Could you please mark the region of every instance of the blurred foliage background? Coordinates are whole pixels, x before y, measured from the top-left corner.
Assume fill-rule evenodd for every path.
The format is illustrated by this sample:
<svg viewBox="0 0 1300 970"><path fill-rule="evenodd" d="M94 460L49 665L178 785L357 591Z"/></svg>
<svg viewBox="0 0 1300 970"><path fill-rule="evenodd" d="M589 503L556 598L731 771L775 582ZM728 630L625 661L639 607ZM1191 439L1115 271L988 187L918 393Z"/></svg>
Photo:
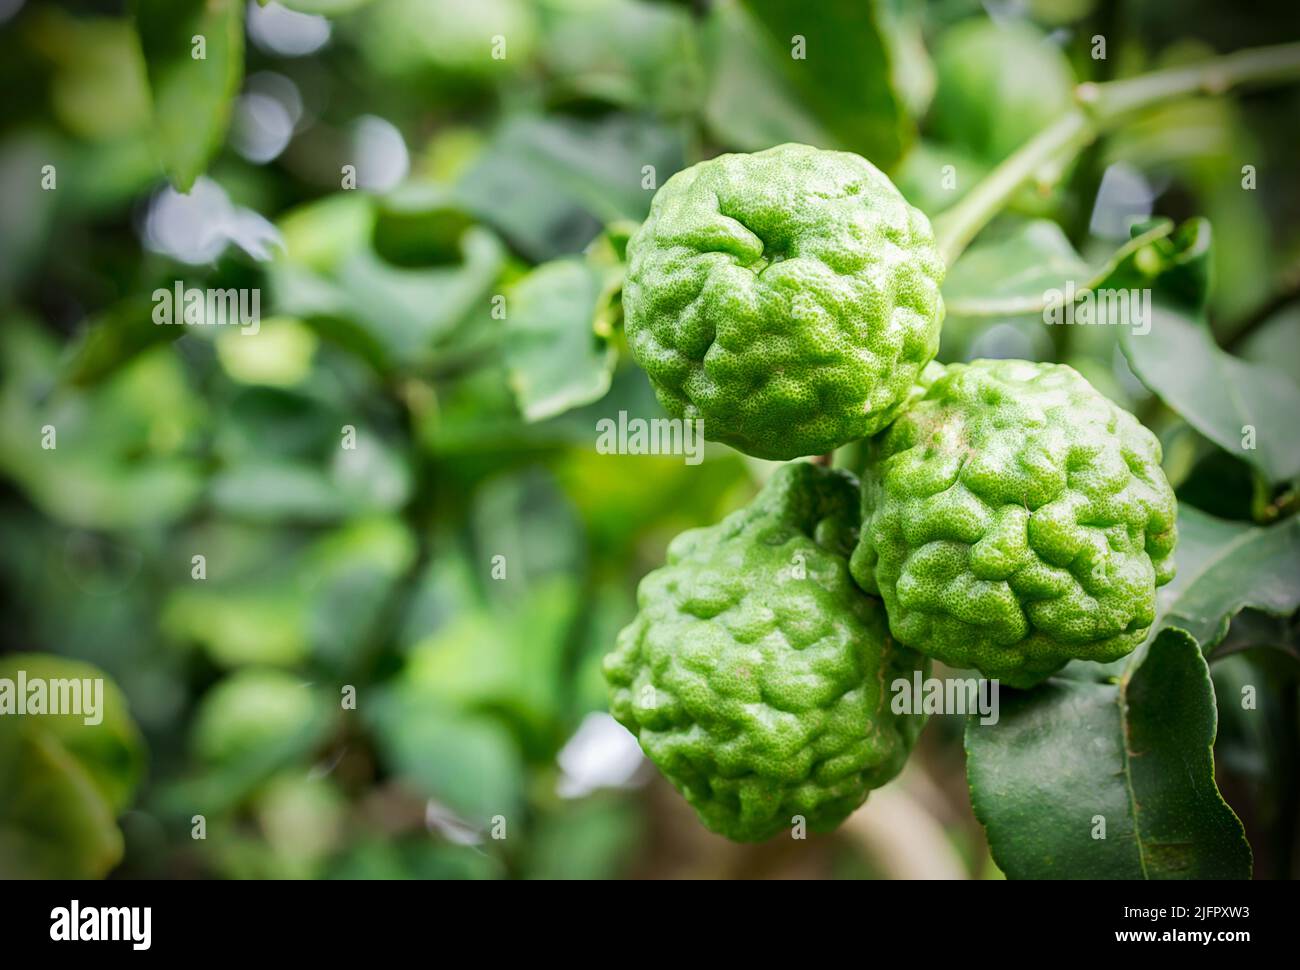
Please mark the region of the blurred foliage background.
<svg viewBox="0 0 1300 970"><path fill-rule="evenodd" d="M125 698L93 749L45 735L0 743L0 874L142 877L317 877L909 876L998 877L967 799L959 718L935 718L905 773L836 834L801 843L738 847L708 834L606 714L598 661L635 610L635 586L679 530L712 522L751 497L765 464L710 444L703 461L596 453L598 419L662 414L621 342L618 290L622 244L667 176L702 157L794 140L860 151L932 217L1070 103L1072 86L1300 36L1293 4L1079 0L782 3L775 0L330 0L101 3L0 1L0 551L6 652L0 665L103 670ZM1000 279L1072 249L1093 264L1115 251L1136 219L1208 217L1215 233L1210 321L1219 339L1249 359L1300 362L1299 92L1289 88L1151 111L1018 199L971 254L965 279ZM1250 521L1258 489L1248 468L1187 429L1130 372L1111 328L1044 328L1040 316L992 318L949 314L942 359L994 356L1066 361L1162 433L1172 481L1219 516ZM1219 784L1248 827L1260 876L1295 874L1299 747L1294 654L1242 650L1214 676L1242 680L1264 666L1275 689L1266 723L1222 716ZM218 326L155 326L151 293L174 285L258 290L263 315L256 335ZM1242 636L1294 642L1294 623ZM1256 166L1258 190L1241 192L1241 165ZM190 60L189 39L207 37L206 60ZM20 783L39 785L39 801L12 798ZM809 57L791 58L791 36L805 37Z"/></svg>

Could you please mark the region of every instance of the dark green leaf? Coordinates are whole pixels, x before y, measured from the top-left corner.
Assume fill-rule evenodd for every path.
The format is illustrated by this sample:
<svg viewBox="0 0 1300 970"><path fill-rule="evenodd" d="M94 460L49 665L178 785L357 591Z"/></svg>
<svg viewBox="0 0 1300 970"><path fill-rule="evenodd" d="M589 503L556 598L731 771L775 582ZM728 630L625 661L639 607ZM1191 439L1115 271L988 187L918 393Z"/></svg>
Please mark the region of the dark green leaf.
<svg viewBox="0 0 1300 970"><path fill-rule="evenodd" d="M1300 388L1292 377L1270 365L1250 363L1220 349L1204 319L1204 307L1210 274L1211 232L1205 220L1193 220L1180 227L1176 234L1118 269L1107 285L1119 287L1142 285L1138 280L1145 272L1151 287L1149 263L1160 261L1149 332L1141 333L1130 327L1121 328L1121 345L1132 369L1145 385L1198 431L1231 454L1255 466L1274 484L1300 475L1300 424L1293 416L1300 413Z"/></svg>
<svg viewBox="0 0 1300 970"><path fill-rule="evenodd" d="M1142 336L1127 330L1120 337L1127 359L1141 381L1201 433L1232 454L1254 465L1273 483L1300 476L1300 423L1294 419L1300 412L1300 389L1290 377L1269 365L1248 363L1219 349L1206 324L1165 306L1155 305L1150 332Z"/></svg>
<svg viewBox="0 0 1300 970"><path fill-rule="evenodd" d="M1177 576L1158 592L1158 626L1180 628L1192 634L1207 652L1226 635L1231 618L1248 606L1277 616L1288 615L1300 607L1300 519L1293 517L1266 528L1214 518L1192 507L1181 504L1178 516L1179 537L1176 552Z"/></svg>
<svg viewBox="0 0 1300 970"><path fill-rule="evenodd" d="M1183 631L1168 630L1160 634L1115 683L1059 677L1033 691L1005 696L997 724L982 725L972 717L967 726L968 777L974 811L986 828L995 861L1011 878L1181 879L1250 878L1251 854L1240 823L1215 787L1212 747L1218 722L1209 671L1195 641Z"/></svg>

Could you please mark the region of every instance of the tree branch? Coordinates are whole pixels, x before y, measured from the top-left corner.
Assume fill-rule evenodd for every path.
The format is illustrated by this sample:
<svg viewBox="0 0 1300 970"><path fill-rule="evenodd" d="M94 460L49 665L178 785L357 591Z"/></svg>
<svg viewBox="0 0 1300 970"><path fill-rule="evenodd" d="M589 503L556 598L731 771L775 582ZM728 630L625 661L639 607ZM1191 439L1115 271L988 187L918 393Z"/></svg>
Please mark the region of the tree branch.
<svg viewBox="0 0 1300 970"><path fill-rule="evenodd" d="M1195 95L1219 95L1239 86L1300 80L1300 42L1244 50L1187 66L1109 82L1080 84L1075 91L1077 106L1046 128L1001 163L956 204L936 218L934 224L939 247L948 265L952 265L982 228L1007 204L1011 197L1047 163L1060 163L1074 156L1101 134L1136 112L1164 103Z"/></svg>

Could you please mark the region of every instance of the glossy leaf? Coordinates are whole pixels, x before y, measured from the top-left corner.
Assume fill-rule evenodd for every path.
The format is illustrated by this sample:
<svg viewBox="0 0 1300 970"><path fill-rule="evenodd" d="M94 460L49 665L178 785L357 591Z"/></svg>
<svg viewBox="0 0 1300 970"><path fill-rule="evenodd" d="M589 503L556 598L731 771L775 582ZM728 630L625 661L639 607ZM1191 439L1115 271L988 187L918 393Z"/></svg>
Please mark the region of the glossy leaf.
<svg viewBox="0 0 1300 970"><path fill-rule="evenodd" d="M1225 636L1232 618L1248 606L1276 616L1286 616L1300 608L1300 519L1293 517L1275 525L1262 527L1215 518L1184 504L1179 507L1178 523L1179 535L1176 557L1178 571L1173 581L1158 592L1158 626L1187 630L1207 652Z"/></svg>
<svg viewBox="0 0 1300 970"><path fill-rule="evenodd" d="M1155 306L1150 333L1140 336L1128 331L1122 335L1122 345L1129 363L1142 382L1197 430L1230 453L1257 467L1273 483L1300 476L1300 423L1294 417L1300 413L1300 388L1289 376L1269 365L1248 363L1221 350L1204 323L1168 307Z"/></svg>
<svg viewBox="0 0 1300 970"><path fill-rule="evenodd" d="M1145 258L1118 269L1110 284L1117 287L1141 285L1142 263L1161 262L1160 278L1154 294L1150 332L1144 333L1122 327L1121 346L1134 372L1148 388L1197 430L1229 453L1253 465L1273 483L1300 476L1300 423L1293 419L1300 411L1300 387L1291 376L1271 365L1248 362L1221 350L1205 321L1204 309L1209 286L1212 238L1208 222L1191 219L1170 238L1152 247Z"/></svg>
<svg viewBox="0 0 1300 970"><path fill-rule="evenodd" d="M984 726L972 717L966 730L967 769L974 812L986 828L995 861L1010 878L1182 879L1244 879L1250 877L1251 855L1241 824L1215 788L1212 748L1218 719L1209 672L1195 640L1182 631L1166 630L1115 681L1060 675L1036 690L1004 696L998 723Z"/></svg>

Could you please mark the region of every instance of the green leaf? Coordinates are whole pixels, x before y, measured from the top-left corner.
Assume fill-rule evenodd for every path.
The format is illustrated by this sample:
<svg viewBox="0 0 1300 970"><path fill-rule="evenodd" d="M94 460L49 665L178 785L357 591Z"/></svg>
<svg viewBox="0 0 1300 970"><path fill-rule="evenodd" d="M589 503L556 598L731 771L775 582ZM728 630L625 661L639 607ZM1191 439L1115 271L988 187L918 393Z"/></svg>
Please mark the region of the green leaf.
<svg viewBox="0 0 1300 970"><path fill-rule="evenodd" d="M1212 239L1208 222L1192 219L1169 238L1144 249L1114 273L1107 285L1119 287L1150 286L1158 268L1149 333L1121 327L1121 348L1137 377L1196 430L1233 455L1249 463L1275 484L1300 475L1300 423L1293 419L1300 411L1300 388L1292 377L1270 365L1250 363L1220 349L1205 321Z"/></svg>
<svg viewBox="0 0 1300 970"><path fill-rule="evenodd" d="M603 273L579 257L544 263L517 282L509 292L505 350L511 385L526 421L539 421L603 397L609 389L616 355L609 342L595 333L594 326L604 282Z"/></svg>
<svg viewBox="0 0 1300 970"><path fill-rule="evenodd" d="M983 357L1022 357L1028 359L1052 359L1054 352L1052 334L1041 313L1046 291L1063 287L1067 279L1085 279L1092 273L1056 223L1044 219L1023 222L1001 237L981 240L961 257L952 268L943 286L946 314L942 335L940 359L947 362Z"/></svg>
<svg viewBox="0 0 1300 970"><path fill-rule="evenodd" d="M194 716L191 746L196 758L204 764L219 765L256 760L261 753L304 731L320 737L330 720L330 700L323 692L293 674L265 667L250 667L230 674L203 695Z"/></svg>
<svg viewBox="0 0 1300 970"><path fill-rule="evenodd" d="M54 736L29 723L10 716L0 718L0 800L0 879L71 879L102 878L121 860L124 845L109 804L82 765Z"/></svg>
<svg viewBox="0 0 1300 970"><path fill-rule="evenodd" d="M1009 236L971 248L955 265L943 287L947 312L964 317L986 316L1040 315L1050 308L1063 308L1067 292L1073 293L1074 303L1111 282L1117 272L1136 252L1173 233L1173 223L1164 219L1133 237L1097 268L1091 267L1077 254L1057 223L1047 220L1029 220Z"/></svg>
<svg viewBox="0 0 1300 970"><path fill-rule="evenodd" d="M134 13L153 100L153 130L155 146L167 175L179 191L188 192L221 145L230 119L232 102L243 77L243 22L245 6L243 0L135 0ZM196 38L202 38L204 56L199 58Z"/></svg>
<svg viewBox="0 0 1300 970"><path fill-rule="evenodd" d="M159 343L169 343L184 335L185 327L155 325L151 318L154 307L153 301L142 294L120 301L92 318L66 352L62 370L71 383L81 385L94 384L116 371L125 363Z"/></svg>
<svg viewBox="0 0 1300 970"><path fill-rule="evenodd" d="M355 448L340 448L336 437L329 452L300 459L280 458L264 453L244 455L210 479L210 499L214 507L234 519L272 523L282 521L321 523L400 508L409 498L413 485L413 472L408 455L376 429L364 425L356 426Z"/></svg>
<svg viewBox="0 0 1300 970"><path fill-rule="evenodd" d="M1241 342L1240 356L1254 363L1265 363L1281 361L1288 362L1293 370L1300 368L1300 305L1292 304L1267 319L1252 333Z"/></svg>
<svg viewBox="0 0 1300 970"><path fill-rule="evenodd" d="M602 795L563 804L560 810L544 816L530 842L524 878L597 880L617 878L634 854L643 825L636 806L625 799Z"/></svg>
<svg viewBox="0 0 1300 970"><path fill-rule="evenodd" d="M514 819L522 802L525 773L522 757L507 728L489 717L453 712L430 701L425 695L400 688L378 690L362 709L389 769L420 794L444 803L475 829L486 830L495 814Z"/></svg>
<svg viewBox="0 0 1300 970"><path fill-rule="evenodd" d="M308 654L306 639L306 605L292 586L267 584L254 588L241 587L231 588L201 583L178 587L168 599L158 620L165 635L174 640L200 644L215 663L229 667L246 664L291 665L302 662Z"/></svg>
<svg viewBox="0 0 1300 970"><path fill-rule="evenodd" d="M683 135L675 128L638 116L615 114L594 121L574 117L517 115L506 121L456 187L457 198L475 214L500 230L519 251L535 262L578 252L599 234L603 225L623 219L640 221L648 211L654 188L684 165ZM646 182L646 166L652 167L655 177L653 184Z"/></svg>
<svg viewBox="0 0 1300 970"><path fill-rule="evenodd" d="M163 347L141 354L97 386L83 389L60 384L51 386L49 375L57 372L56 353L47 333L11 317L1 333L5 380L0 386L0 409L7 417L0 425L0 469L23 489L33 503L53 519L91 528L113 528L176 521L198 501L202 490L201 466L190 450L205 420L196 395L186 383L180 358Z"/></svg>
<svg viewBox="0 0 1300 970"><path fill-rule="evenodd" d="M773 0L725 0L714 5L706 32L709 84L704 116L716 136L732 147L753 151L789 140L855 151L887 171L900 159L913 134L913 125L894 86L892 58L878 3L873 0L825 0L816 4L791 4ZM795 56L793 37L803 37L802 56Z"/></svg>
<svg viewBox="0 0 1300 970"><path fill-rule="evenodd" d="M146 756L143 742L119 688L97 668L81 662L45 654L23 653L6 656L0 666L0 675L16 688L20 670L25 672L28 685L42 681L49 697L65 693L55 680L102 683L102 696L92 687L91 701L82 694L81 713L39 714L6 711L0 719L0 878L102 878L122 858L123 840L114 819L130 806L144 771ZM85 721L97 702L98 723Z"/></svg>
<svg viewBox="0 0 1300 970"><path fill-rule="evenodd" d="M210 571L204 582L182 584L168 595L160 620L164 632L172 638L201 645L215 663L226 667L247 664L288 666L301 663L310 655L329 664L331 671L347 671L366 649L367 639L400 578L415 556L414 539L399 521L390 517L360 518L328 533L305 548L291 546L292 532L266 534L266 530L229 533L208 533L194 539L209 551Z"/></svg>
<svg viewBox="0 0 1300 970"><path fill-rule="evenodd" d="M1117 683L1058 675L1036 690L1004 696L998 723L984 726L971 717L966 730L967 770L974 812L986 828L995 861L1010 878L1186 879L1249 879L1252 856L1241 825L1215 786L1212 748L1218 719L1209 672L1196 641L1180 630L1166 630L1128 668Z"/></svg>
<svg viewBox="0 0 1300 970"><path fill-rule="evenodd" d="M539 52L553 91L552 102L592 100L632 108L646 108L667 117L688 116L697 110L701 94L702 71L690 12L683 7L640 0L609 0L596 4L550 4L546 11L547 22Z"/></svg>
<svg viewBox="0 0 1300 970"><path fill-rule="evenodd" d="M1225 450L1257 467L1273 484L1300 476L1300 408L1300 387L1283 372L1267 365L1248 363L1221 350L1205 324L1171 308L1155 305L1150 332L1142 336L1126 329L1120 343L1133 370L1143 383L1197 430Z"/></svg>
<svg viewBox="0 0 1300 970"><path fill-rule="evenodd" d="M924 212L932 221L961 198L963 194L987 175L990 165L971 156L962 149L923 138L914 142L896 169L890 173L895 184L909 202Z"/></svg>
<svg viewBox="0 0 1300 970"><path fill-rule="evenodd" d="M505 616L481 611L461 616L412 648L403 683L410 698L419 698L432 707L462 711L491 710L499 722L513 728L520 745L537 758L551 757L561 744L561 669L570 628L580 599L575 585L559 578L539 587Z"/></svg>
<svg viewBox="0 0 1300 970"><path fill-rule="evenodd" d="M1062 289L1067 280L1082 281L1092 275L1086 263L1077 253L1058 224L1048 220L1032 220L1023 223L1007 236L973 246L953 266L944 283L943 294L947 313L958 316L1008 316L1041 312L1046 302L1044 295L1048 289Z"/></svg>
<svg viewBox="0 0 1300 970"><path fill-rule="evenodd" d="M298 576L309 591L308 638L314 655L330 663L333 670L354 670L394 594L398 582L410 569L417 553L414 537L401 521L391 516L353 522L322 540L311 553Z"/></svg>
<svg viewBox="0 0 1300 970"><path fill-rule="evenodd" d="M505 264L506 248L492 232L479 226L465 229L455 244L453 260L433 265L404 266L387 261L372 247L372 243L407 261L430 254L446 240L424 239L421 247L413 244L412 233L438 224L442 233L455 234L456 217L442 208L421 211L424 218L417 217L410 208L388 209L385 219L333 197L293 213L283 225L289 250L271 266L270 277L278 312L303 318L331 339L361 354L381 369L427 363L434 355L437 344L478 311L486 318L490 294Z"/></svg>
<svg viewBox="0 0 1300 970"><path fill-rule="evenodd" d="M1207 652L1226 636L1231 619L1247 606L1277 616L1286 616L1300 608L1300 519L1293 517L1266 528L1214 518L1190 506L1180 505L1178 519L1177 573L1173 581L1159 591L1157 628L1174 627L1190 632Z"/></svg>
<svg viewBox="0 0 1300 970"><path fill-rule="evenodd" d="M0 663L0 678L16 680L19 670L25 671L28 682L38 678L49 684L57 680L102 682L102 695L99 699L98 724L86 724L85 715L76 713L41 715L38 720L42 730L60 743L71 756L78 760L114 815L126 811L144 775L146 759L144 742L130 714L126 699L117 686L96 667L83 662L47 654L19 653L5 656Z"/></svg>
<svg viewBox="0 0 1300 970"><path fill-rule="evenodd" d="M266 668L245 668L224 678L202 696L192 724L191 748L201 771L162 787L154 803L159 812L187 822L197 812L214 818L231 812L279 772L289 769L301 770L337 727L338 685L321 688L288 673Z"/></svg>
<svg viewBox="0 0 1300 970"><path fill-rule="evenodd" d="M376 206L373 239L374 250L379 257L394 266L414 268L455 263L461 259L463 237L473 224L471 216L457 203L449 190L435 183L408 182L379 200ZM351 230L344 228L345 237Z"/></svg>

